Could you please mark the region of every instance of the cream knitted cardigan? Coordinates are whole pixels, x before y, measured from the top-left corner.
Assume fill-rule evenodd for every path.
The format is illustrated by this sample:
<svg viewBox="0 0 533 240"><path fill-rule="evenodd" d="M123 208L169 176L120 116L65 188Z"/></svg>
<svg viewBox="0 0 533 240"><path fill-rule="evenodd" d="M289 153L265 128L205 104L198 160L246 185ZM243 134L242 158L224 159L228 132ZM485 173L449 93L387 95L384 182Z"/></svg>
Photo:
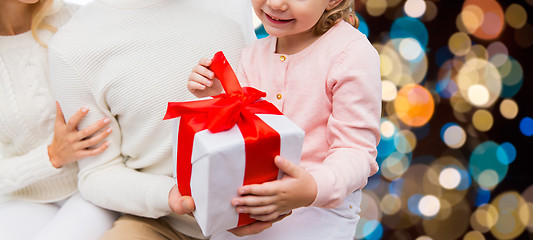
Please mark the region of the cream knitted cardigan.
<svg viewBox="0 0 533 240"><path fill-rule="evenodd" d="M47 49L39 44L33 37L30 31L19 35L9 36L0 36L0 180L0 200L13 200L18 199L39 202L52 202L66 198L77 190L77 164L70 164L58 169L54 168L50 162L47 150L47 146L51 143L53 136L55 113L55 101L49 88L47 64ZM44 21L56 27L63 25L71 16L78 6L65 5L54 14L46 18ZM37 33L46 44L50 39L53 33L43 30Z"/></svg>

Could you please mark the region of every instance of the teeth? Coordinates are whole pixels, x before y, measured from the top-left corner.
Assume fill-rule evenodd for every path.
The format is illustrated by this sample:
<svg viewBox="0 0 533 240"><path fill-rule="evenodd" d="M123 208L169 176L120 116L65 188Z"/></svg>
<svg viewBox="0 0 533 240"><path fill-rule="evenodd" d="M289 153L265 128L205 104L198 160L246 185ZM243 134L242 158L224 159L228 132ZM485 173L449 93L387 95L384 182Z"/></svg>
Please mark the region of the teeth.
<svg viewBox="0 0 533 240"><path fill-rule="evenodd" d="M271 18L277 21L286 21L284 19L280 19L275 17L271 15L269 15L270 17Z"/></svg>

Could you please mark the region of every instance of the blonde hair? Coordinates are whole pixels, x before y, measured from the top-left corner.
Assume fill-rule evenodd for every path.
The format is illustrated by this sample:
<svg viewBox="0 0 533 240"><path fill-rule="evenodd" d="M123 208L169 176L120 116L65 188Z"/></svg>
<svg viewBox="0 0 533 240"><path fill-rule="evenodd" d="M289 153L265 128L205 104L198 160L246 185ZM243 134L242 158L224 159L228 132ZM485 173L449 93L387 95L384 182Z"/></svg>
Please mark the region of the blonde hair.
<svg viewBox="0 0 533 240"><path fill-rule="evenodd" d="M47 46L39 37L37 33L37 29L44 29L54 33L57 31L57 28L44 22L44 18L52 14L54 7L54 0L40 0L39 2L35 3L36 5L32 15L31 27L31 31L34 38L37 42L43 46Z"/></svg>
<svg viewBox="0 0 533 240"><path fill-rule="evenodd" d="M330 10L326 10L318 21L313 28L313 33L316 35L321 35L326 32L341 19L349 23L357 29L359 25L359 20L356 15L354 10L355 4L355 0L344 0L334 8Z"/></svg>

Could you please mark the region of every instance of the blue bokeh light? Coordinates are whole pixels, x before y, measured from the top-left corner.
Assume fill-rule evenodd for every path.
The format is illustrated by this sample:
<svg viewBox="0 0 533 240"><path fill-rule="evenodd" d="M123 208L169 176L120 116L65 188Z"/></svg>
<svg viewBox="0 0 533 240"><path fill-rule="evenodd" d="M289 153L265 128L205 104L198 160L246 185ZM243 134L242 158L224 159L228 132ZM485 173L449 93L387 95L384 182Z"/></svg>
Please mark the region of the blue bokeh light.
<svg viewBox="0 0 533 240"><path fill-rule="evenodd" d="M522 133L524 135L528 137L529 137L533 135L533 119L530 117L524 117L520 122L520 130Z"/></svg>
<svg viewBox="0 0 533 240"><path fill-rule="evenodd" d="M511 163L515 160L517 153L516 149L512 143L506 142L500 145L497 150L497 159L503 164L509 165Z"/></svg>
<svg viewBox="0 0 533 240"><path fill-rule="evenodd" d="M397 19L393 23L391 27L390 35L391 39L398 38L413 38L417 40L425 51L428 43L429 38L428 32L425 25L419 20L414 18L408 17L402 17Z"/></svg>

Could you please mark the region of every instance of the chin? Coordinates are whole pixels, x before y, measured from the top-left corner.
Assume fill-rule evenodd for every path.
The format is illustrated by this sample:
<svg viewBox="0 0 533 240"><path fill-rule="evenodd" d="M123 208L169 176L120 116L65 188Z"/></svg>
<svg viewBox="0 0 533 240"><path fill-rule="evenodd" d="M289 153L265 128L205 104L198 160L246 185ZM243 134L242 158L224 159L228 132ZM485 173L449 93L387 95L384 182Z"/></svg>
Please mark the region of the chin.
<svg viewBox="0 0 533 240"><path fill-rule="evenodd" d="M268 27L265 27L265 31L270 35L274 37L282 37L286 35L287 35L285 31L281 31L277 29Z"/></svg>

